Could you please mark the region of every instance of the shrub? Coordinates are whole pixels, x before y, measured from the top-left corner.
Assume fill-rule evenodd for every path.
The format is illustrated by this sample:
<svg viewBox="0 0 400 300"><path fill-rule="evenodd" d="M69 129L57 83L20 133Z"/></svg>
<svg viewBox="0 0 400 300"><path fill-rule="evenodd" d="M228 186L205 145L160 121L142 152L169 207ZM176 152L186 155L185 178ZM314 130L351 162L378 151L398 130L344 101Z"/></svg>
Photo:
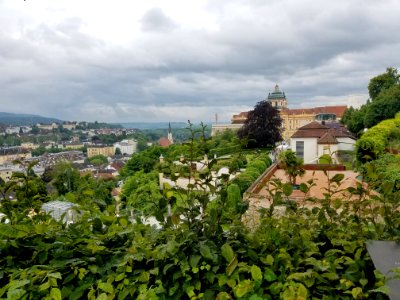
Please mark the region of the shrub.
<svg viewBox="0 0 400 300"><path fill-rule="evenodd" d="M257 159L253 161L248 165L248 167L246 168L252 167L257 168L259 171L261 175L264 171L265 171L267 167L266 163L265 163L261 160Z"/></svg>

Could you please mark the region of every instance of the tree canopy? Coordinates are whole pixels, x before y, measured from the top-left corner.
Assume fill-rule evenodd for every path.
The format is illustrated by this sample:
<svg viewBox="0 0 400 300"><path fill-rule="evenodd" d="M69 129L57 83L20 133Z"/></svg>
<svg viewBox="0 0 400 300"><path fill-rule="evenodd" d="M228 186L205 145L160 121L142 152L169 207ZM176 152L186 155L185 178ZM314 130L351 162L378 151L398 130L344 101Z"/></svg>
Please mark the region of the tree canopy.
<svg viewBox="0 0 400 300"><path fill-rule="evenodd" d="M400 77L396 68L387 68L386 72L372 78L369 83L368 88L370 99L366 104L357 109L350 107L345 113L342 119L342 121L348 128L351 132L361 135L364 128L370 128L382 121L394 117L396 113L400 111Z"/></svg>
<svg viewBox="0 0 400 300"><path fill-rule="evenodd" d="M278 142L282 140L281 130L282 120L280 117L279 112L272 106L270 102L264 100L257 103L253 110L248 113L248 117L243 126L238 132L239 138L248 140L247 148L262 148L270 146L274 146Z"/></svg>

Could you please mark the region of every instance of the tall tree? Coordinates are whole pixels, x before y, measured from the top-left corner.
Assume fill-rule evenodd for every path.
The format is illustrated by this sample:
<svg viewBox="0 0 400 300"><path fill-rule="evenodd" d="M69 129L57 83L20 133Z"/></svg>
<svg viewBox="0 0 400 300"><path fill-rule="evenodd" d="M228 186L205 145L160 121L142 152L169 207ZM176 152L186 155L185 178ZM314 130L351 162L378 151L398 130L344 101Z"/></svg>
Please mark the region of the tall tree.
<svg viewBox="0 0 400 300"><path fill-rule="evenodd" d="M367 106L366 112L364 118L364 125L366 128L370 128L374 126L380 122L384 120L394 118L395 114L400 111L400 85L396 84L386 89L382 90L378 96Z"/></svg>
<svg viewBox="0 0 400 300"><path fill-rule="evenodd" d="M239 138L248 140L247 148L256 148L261 147L274 146L277 142L282 141L281 129L282 121L280 117L279 112L272 106L270 102L264 100L257 103L253 110L248 113L248 117L243 126L238 132Z"/></svg>
<svg viewBox="0 0 400 300"><path fill-rule="evenodd" d="M388 68L387 68L386 72L375 77L370 80L368 87L368 89L371 100L373 100L383 91L395 85L398 85L400 81L400 75L397 73L397 69L390 67Z"/></svg>

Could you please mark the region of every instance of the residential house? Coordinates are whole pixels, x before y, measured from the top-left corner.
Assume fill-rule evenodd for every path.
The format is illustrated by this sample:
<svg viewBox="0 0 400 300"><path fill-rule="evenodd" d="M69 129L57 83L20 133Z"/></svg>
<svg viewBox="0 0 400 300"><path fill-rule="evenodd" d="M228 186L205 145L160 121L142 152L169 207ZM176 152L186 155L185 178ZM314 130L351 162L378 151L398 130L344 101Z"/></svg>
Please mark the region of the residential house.
<svg viewBox="0 0 400 300"><path fill-rule="evenodd" d="M21 148L24 149L31 150L36 149L40 146L39 145L31 142L24 142L22 143L21 144Z"/></svg>
<svg viewBox="0 0 400 300"><path fill-rule="evenodd" d="M109 156L113 156L115 153L114 147L113 146L109 146L102 145L98 146L89 146L87 149L87 157L90 158L97 155L102 155L107 157Z"/></svg>
<svg viewBox="0 0 400 300"><path fill-rule="evenodd" d="M137 150L137 141L132 139L127 139L116 143L114 143L114 153L117 148L119 148L121 152L121 154L126 154L130 155L134 154Z"/></svg>
<svg viewBox="0 0 400 300"><path fill-rule="evenodd" d="M32 157L31 152L27 150L20 147L10 147L8 148L1 148L0 151L0 164L2 164L6 162L11 162L15 160L21 160L25 159L30 158Z"/></svg>
<svg viewBox="0 0 400 300"><path fill-rule="evenodd" d="M58 128L58 124L57 124L53 122L52 124L42 124L38 123L36 126L41 130L53 131L51 130Z"/></svg>
<svg viewBox="0 0 400 300"><path fill-rule="evenodd" d="M356 141L355 137L342 125L336 122L324 122L320 123L315 121L301 127L294 133L290 139L290 143L292 150L296 152L297 156L303 159L305 164L310 164L317 163L320 157L325 154L331 156L333 162L337 162L337 151L342 150L354 150L354 145Z"/></svg>

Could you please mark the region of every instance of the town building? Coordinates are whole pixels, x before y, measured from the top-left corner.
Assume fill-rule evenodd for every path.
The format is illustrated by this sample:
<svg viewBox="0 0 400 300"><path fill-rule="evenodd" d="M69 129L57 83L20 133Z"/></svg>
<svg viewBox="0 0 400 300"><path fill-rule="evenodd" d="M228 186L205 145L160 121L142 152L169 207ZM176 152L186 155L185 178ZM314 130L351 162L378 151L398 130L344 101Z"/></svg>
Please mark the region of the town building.
<svg viewBox="0 0 400 300"><path fill-rule="evenodd" d="M167 139L166 137L161 137L158 142L158 144L162 147L167 147L174 143L174 142L172 134L171 124L169 122L169 127Z"/></svg>
<svg viewBox="0 0 400 300"><path fill-rule="evenodd" d="M282 136L284 140L288 140L295 133L297 129L316 120L339 121L342 117L348 106L325 106L323 107L319 107L299 109L289 109L285 108L280 111L280 116L282 119L282 123L283 129Z"/></svg>
<svg viewBox="0 0 400 300"><path fill-rule="evenodd" d="M11 178L13 173L13 169L9 167L1 167L0 165L0 178L5 182L11 181L10 180Z"/></svg>
<svg viewBox="0 0 400 300"><path fill-rule="evenodd" d="M12 134L29 133L32 129L32 128L28 126L9 126L5 129L5 133L8 134Z"/></svg>
<svg viewBox="0 0 400 300"><path fill-rule="evenodd" d="M41 124L39 123L35 125L41 130L43 130L52 131L54 129L58 128L58 124L57 124L53 122L52 124Z"/></svg>
<svg viewBox="0 0 400 300"><path fill-rule="evenodd" d="M107 157L112 156L115 154L115 151L113 146L107 146L101 145L99 146L91 146L87 148L87 157L90 158L97 155L102 155Z"/></svg>
<svg viewBox="0 0 400 300"><path fill-rule="evenodd" d="M16 160L23 160L32 157L31 152L27 150L20 147L11 147L7 148L0 148L0 164L2 164L6 162L12 162Z"/></svg>
<svg viewBox="0 0 400 300"><path fill-rule="evenodd" d="M288 101L284 92L280 90L279 86L276 85L273 92L270 92L265 100L270 102L272 106L278 109L280 116L282 119L282 134L283 140L288 141L297 129L316 120L334 120L339 121L347 108L347 106L328 106L309 108L292 109L288 108ZM231 124L212 124L211 136L229 129L232 130L239 130L243 125L247 119L248 115L248 112L240 112L240 113L232 116Z"/></svg>
<svg viewBox="0 0 400 300"><path fill-rule="evenodd" d="M75 130L76 126L76 122L63 122L62 126L64 129L71 130Z"/></svg>
<svg viewBox="0 0 400 300"><path fill-rule="evenodd" d="M132 139L127 139L120 141L121 142L114 143L114 154L117 148L119 148L122 154L132 155L132 154L136 153L137 149L137 141Z"/></svg>
<svg viewBox="0 0 400 300"><path fill-rule="evenodd" d="M21 147L22 149L31 150L39 148L39 145L31 142L23 142L22 144L21 142Z"/></svg>
<svg viewBox="0 0 400 300"><path fill-rule="evenodd" d="M293 151L295 151L297 156L303 159L305 164L313 164L318 163L319 158L324 155L329 155L333 163L338 163L337 153L341 150L354 150L354 146L356 141L355 137L342 125L336 122L323 122L321 123L314 121L300 128L290 137L290 144Z"/></svg>
<svg viewBox="0 0 400 300"><path fill-rule="evenodd" d="M84 144L78 141L79 142L75 142L65 143L62 145L64 149L79 150L83 148L84 146Z"/></svg>

